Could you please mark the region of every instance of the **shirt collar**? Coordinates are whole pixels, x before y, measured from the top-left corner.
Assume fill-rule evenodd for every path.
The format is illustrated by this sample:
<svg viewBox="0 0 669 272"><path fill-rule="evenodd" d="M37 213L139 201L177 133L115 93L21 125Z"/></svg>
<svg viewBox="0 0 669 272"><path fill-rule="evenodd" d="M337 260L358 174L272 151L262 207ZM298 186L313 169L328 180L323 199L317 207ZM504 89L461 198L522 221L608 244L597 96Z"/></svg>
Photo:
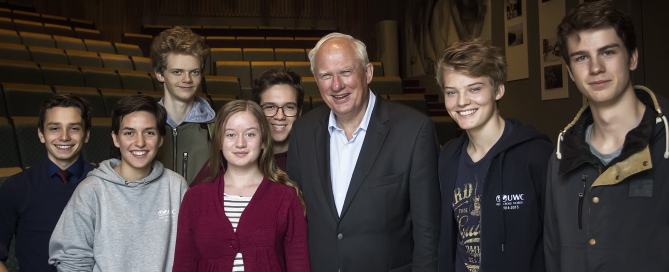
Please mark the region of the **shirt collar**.
<svg viewBox="0 0 669 272"><path fill-rule="evenodd" d="M82 175L84 168L84 163L85 163L81 155L82 154L80 154L78 159L70 166L66 169L68 171L78 178L80 178ZM47 158L46 166L48 177L52 177L58 172L61 170L56 164L49 159Z"/></svg>
<svg viewBox="0 0 669 272"><path fill-rule="evenodd" d="M362 120L358 127L353 134L357 134L361 130L366 131L373 111L376 100L377 99L374 93L369 89L369 97L368 106ZM329 116L329 120L328 127L330 135L336 129L341 130L336 121L336 116L331 109Z"/></svg>
<svg viewBox="0 0 669 272"><path fill-rule="evenodd" d="M216 114L209 104L204 98L195 95L193 106L182 122L183 123L208 123L212 122ZM174 128L179 127L168 114L166 121L167 125ZM164 107L164 98L162 98L158 103Z"/></svg>

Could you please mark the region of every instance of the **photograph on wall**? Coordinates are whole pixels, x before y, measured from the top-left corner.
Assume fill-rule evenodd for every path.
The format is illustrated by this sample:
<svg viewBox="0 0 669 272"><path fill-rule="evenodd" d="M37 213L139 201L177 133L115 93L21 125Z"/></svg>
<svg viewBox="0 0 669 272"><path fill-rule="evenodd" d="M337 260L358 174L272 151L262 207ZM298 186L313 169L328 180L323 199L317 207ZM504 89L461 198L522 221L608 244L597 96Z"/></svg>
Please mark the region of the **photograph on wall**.
<svg viewBox="0 0 669 272"><path fill-rule="evenodd" d="M547 90L561 88L563 87L562 70L562 64L556 64L558 65L553 65L544 67L544 75L545 89Z"/></svg>
<svg viewBox="0 0 669 272"><path fill-rule="evenodd" d="M542 41L543 62L555 62L560 60L561 56L560 48L557 45L557 38L558 37L554 36L550 38L544 38Z"/></svg>
<svg viewBox="0 0 669 272"><path fill-rule="evenodd" d="M521 0L505 0L506 2L505 9L506 7L506 14L507 20L509 20L523 15L522 5Z"/></svg>
<svg viewBox="0 0 669 272"><path fill-rule="evenodd" d="M523 28L523 23L519 23L514 25L509 26L507 30L508 40L508 46L511 47L520 45L524 43L523 41L524 37Z"/></svg>
<svg viewBox="0 0 669 272"><path fill-rule="evenodd" d="M540 52L540 73L541 83L540 87L542 100L562 99L569 98L568 83L568 74L567 67L564 63L561 50L557 45L557 39L556 28L561 21L565 14L565 0L552 0L548 1L542 0L537 0L539 6L538 10L540 19L539 24L539 35L538 39L541 46Z"/></svg>

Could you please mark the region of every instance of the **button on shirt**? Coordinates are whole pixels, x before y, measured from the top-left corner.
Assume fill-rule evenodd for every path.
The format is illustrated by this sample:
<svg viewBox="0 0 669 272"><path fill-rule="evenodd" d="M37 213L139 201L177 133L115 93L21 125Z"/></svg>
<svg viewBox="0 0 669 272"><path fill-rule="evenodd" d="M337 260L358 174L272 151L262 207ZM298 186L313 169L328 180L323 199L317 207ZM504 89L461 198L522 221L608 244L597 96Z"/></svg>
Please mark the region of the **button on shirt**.
<svg viewBox="0 0 669 272"><path fill-rule="evenodd" d="M376 100L376 96L370 91L367 109L359 126L354 132L350 141L348 140L344 130L339 127L336 121L334 113L331 111L329 117L329 122L328 127L330 135L330 166L332 190L337 211L340 216L354 169L356 165L365 137L368 126Z"/></svg>

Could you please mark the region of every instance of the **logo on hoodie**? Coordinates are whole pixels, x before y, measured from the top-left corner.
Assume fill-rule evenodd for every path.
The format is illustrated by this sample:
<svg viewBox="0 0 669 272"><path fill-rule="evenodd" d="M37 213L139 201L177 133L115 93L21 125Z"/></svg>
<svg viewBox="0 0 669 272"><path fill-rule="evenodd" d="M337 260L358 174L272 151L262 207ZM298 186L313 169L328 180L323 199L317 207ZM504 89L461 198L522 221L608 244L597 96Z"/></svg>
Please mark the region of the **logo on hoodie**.
<svg viewBox="0 0 669 272"><path fill-rule="evenodd" d="M497 195L495 199L496 199L496 205L498 206L502 206L504 210L513 210L520 209L520 207L524 202L524 194L504 194L502 195Z"/></svg>
<svg viewBox="0 0 669 272"><path fill-rule="evenodd" d="M159 219L165 222L167 222L171 219L178 213L177 209L171 209L173 210L167 209L163 209L165 210L159 210L158 213Z"/></svg>

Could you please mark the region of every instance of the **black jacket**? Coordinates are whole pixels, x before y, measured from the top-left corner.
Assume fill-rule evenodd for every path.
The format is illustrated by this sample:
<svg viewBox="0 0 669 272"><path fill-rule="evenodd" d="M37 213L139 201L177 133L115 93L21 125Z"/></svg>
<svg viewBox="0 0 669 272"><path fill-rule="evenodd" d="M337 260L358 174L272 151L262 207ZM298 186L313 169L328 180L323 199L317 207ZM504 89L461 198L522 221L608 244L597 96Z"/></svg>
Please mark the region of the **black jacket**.
<svg viewBox="0 0 669 272"><path fill-rule="evenodd" d="M542 238L546 166L553 147L549 138L530 125L522 125L518 120L509 119L513 126L511 133L500 142L491 161L481 198L481 240L480 265L481 271L544 271L543 243ZM458 227L453 214L453 205L454 189L462 147L468 135L464 133L459 138L449 141L443 148L439 157L439 177L442 201L441 233L439 253L439 271L454 271L457 247ZM506 199L514 199L510 209L504 210Z"/></svg>
<svg viewBox="0 0 669 272"><path fill-rule="evenodd" d="M588 271L669 271L669 194L669 154L667 150L667 123L661 112L668 109L665 99L656 99L651 91L642 87L634 87L637 98L646 105L646 110L639 125L627 133L621 154L605 167L591 152L585 140L585 129L594 121L589 107L584 107L572 122L560 135L556 154L551 157L547 184L545 234L546 271L567 271L571 272Z"/></svg>

